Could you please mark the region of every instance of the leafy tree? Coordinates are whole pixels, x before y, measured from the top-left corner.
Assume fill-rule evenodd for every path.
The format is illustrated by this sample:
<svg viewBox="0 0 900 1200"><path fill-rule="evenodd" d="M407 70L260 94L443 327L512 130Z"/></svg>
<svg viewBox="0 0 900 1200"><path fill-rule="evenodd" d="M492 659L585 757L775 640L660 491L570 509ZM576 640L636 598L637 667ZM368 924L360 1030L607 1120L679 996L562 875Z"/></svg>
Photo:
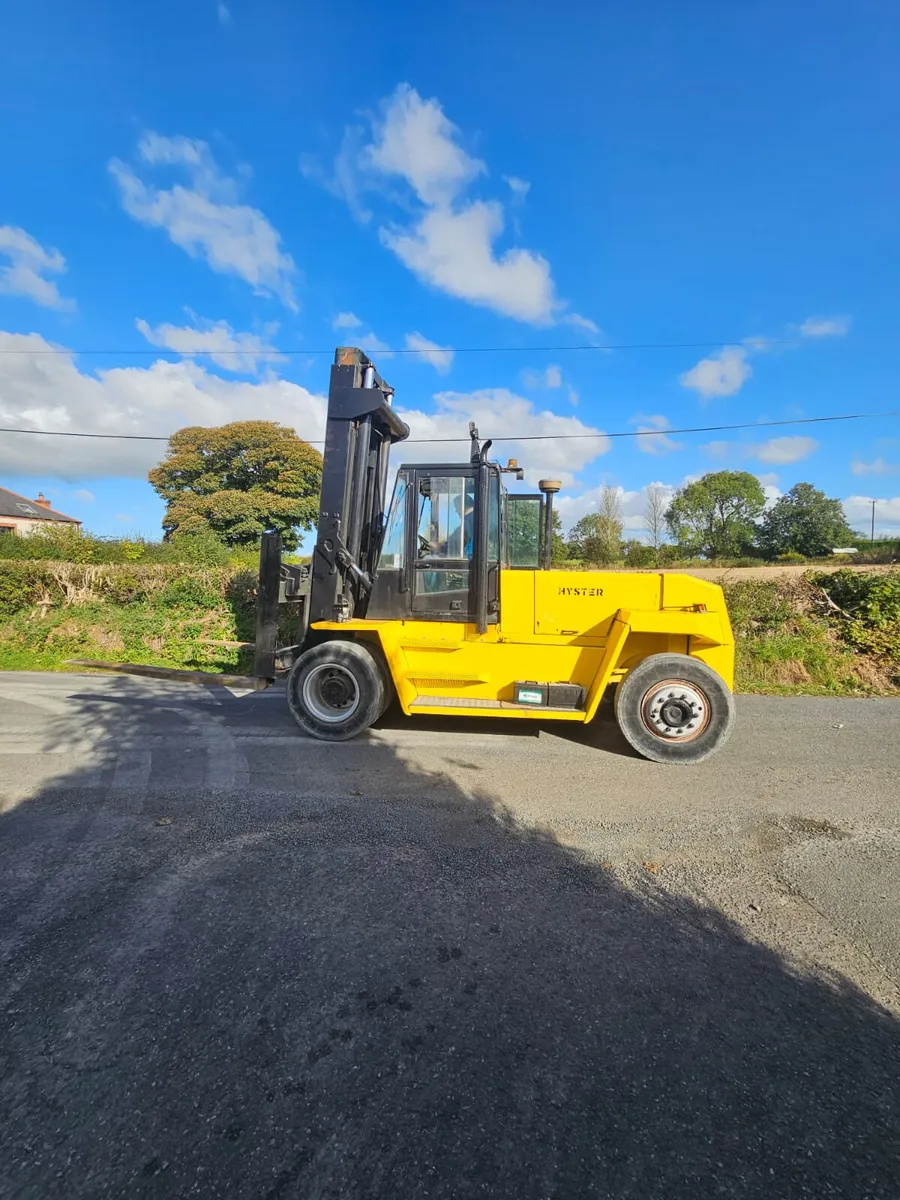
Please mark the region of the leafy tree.
<svg viewBox="0 0 900 1200"><path fill-rule="evenodd" d="M541 518L541 506L536 503L514 505L510 507L510 522L508 532L512 564L523 564L533 561L535 548L543 540L543 524ZM568 547L563 536L561 519L558 511L554 509L552 519L551 563L564 562L568 556Z"/></svg>
<svg viewBox="0 0 900 1200"><path fill-rule="evenodd" d="M292 430L271 421L245 421L214 428L190 427L178 431L170 437L166 459L149 473L150 483L167 504L163 527L167 536L212 531L224 544L235 546L255 543L267 528L281 532L285 547L292 550L299 544L298 530L310 529L317 516L322 464L321 455Z"/></svg>
<svg viewBox="0 0 900 1200"><path fill-rule="evenodd" d="M570 557L607 565L621 558L623 529L621 513L621 501L618 489L604 484L601 495L598 511L587 514L574 525L569 535Z"/></svg>
<svg viewBox="0 0 900 1200"><path fill-rule="evenodd" d="M825 493L806 482L800 482L780 498L764 516L760 536L760 542L767 555L773 557L791 552L813 558L828 553L836 547L854 544L855 536L849 526L839 500L828 498Z"/></svg>
<svg viewBox="0 0 900 1200"><path fill-rule="evenodd" d="M658 555L658 550L653 546L636 539L630 539L624 543L623 549L626 565L635 568L648 567L657 565Z"/></svg>
<svg viewBox="0 0 900 1200"><path fill-rule="evenodd" d="M764 511L765 495L758 479L748 472L726 470L708 474L680 490L667 510L665 518L669 531L683 552L714 558L739 555L752 546L758 531L756 523Z"/></svg>
<svg viewBox="0 0 900 1200"><path fill-rule="evenodd" d="M551 562L554 564L562 563L567 559L569 552L567 544L563 534L562 523L560 515L558 511L554 508L552 519L552 533Z"/></svg>

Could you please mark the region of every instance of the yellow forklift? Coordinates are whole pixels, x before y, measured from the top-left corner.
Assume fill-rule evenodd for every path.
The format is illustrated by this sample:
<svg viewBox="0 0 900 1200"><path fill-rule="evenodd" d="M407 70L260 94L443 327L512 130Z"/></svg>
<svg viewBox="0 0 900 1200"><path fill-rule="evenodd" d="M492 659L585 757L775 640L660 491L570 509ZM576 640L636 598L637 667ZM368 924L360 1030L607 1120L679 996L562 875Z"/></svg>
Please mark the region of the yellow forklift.
<svg viewBox="0 0 900 1200"><path fill-rule="evenodd" d="M393 392L361 349L337 349L331 373L317 538L309 566L282 564L278 534L265 534L261 553L255 672L262 681L286 670L289 709L305 734L330 742L352 739L373 724L395 698L406 716L448 716L590 723L609 688L614 688L615 716L626 739L642 756L658 762L687 763L704 759L726 742L733 724L733 637L721 588L681 574L553 570L550 562L553 497L560 483L542 480L540 494L508 493L503 475L523 476L514 461L505 468L490 459L472 424L469 462L402 464L397 470L390 507L385 510L390 450L410 433L392 407ZM293 645L276 647L278 603L293 605L300 632Z"/></svg>

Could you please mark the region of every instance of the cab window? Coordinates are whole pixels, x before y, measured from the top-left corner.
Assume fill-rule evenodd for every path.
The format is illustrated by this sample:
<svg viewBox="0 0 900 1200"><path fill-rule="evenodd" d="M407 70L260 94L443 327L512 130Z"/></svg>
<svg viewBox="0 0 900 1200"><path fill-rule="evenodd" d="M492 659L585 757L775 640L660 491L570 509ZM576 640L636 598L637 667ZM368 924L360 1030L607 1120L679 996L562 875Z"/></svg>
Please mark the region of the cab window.
<svg viewBox="0 0 900 1200"><path fill-rule="evenodd" d="M406 507L408 476L404 473L399 473L397 478L379 559L379 568L388 569L403 569L405 556Z"/></svg>
<svg viewBox="0 0 900 1200"><path fill-rule="evenodd" d="M419 560L441 560L462 561L471 559L474 549L474 479L469 476L433 477L421 481L422 489L419 500L417 535Z"/></svg>

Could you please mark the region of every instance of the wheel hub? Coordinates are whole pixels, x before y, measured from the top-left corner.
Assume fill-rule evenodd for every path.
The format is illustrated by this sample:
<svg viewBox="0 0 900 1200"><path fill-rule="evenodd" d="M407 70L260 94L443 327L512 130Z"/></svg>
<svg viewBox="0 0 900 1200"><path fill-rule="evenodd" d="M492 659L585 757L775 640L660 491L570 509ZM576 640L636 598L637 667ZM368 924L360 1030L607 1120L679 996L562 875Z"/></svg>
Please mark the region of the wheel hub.
<svg viewBox="0 0 900 1200"><path fill-rule="evenodd" d="M303 680L301 689L302 701L308 712L321 721L330 724L344 722L352 716L360 704L360 693L358 684L352 673L340 664L322 664L313 668Z"/></svg>
<svg viewBox="0 0 900 1200"><path fill-rule="evenodd" d="M345 677L339 677L332 675L321 682L320 689L322 697L331 707L338 708L344 707L352 698L352 689L348 686L349 682Z"/></svg>
<svg viewBox="0 0 900 1200"><path fill-rule="evenodd" d="M710 716L708 699L696 685L679 680L667 680L653 686L646 694L641 707L641 715L645 727L656 736L666 740L688 741L698 736L707 726Z"/></svg>

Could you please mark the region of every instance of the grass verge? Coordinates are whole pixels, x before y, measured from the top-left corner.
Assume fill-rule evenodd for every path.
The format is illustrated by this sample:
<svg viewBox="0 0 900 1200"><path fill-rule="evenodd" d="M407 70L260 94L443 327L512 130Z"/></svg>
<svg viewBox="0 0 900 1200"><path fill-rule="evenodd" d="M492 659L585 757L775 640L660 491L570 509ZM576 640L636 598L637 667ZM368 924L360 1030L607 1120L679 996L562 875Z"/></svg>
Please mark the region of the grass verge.
<svg viewBox="0 0 900 1200"><path fill-rule="evenodd" d="M252 573L231 568L175 565L84 564L13 560L0 563L0 670L64 670L68 658L92 658L225 673L250 673L251 653L216 643L253 640L255 619L255 581ZM835 574L739 581L725 584L726 599L737 639L736 691L749 693L827 695L900 695L900 571L878 574L840 571ZM279 636L284 643L293 640L286 623Z"/></svg>

